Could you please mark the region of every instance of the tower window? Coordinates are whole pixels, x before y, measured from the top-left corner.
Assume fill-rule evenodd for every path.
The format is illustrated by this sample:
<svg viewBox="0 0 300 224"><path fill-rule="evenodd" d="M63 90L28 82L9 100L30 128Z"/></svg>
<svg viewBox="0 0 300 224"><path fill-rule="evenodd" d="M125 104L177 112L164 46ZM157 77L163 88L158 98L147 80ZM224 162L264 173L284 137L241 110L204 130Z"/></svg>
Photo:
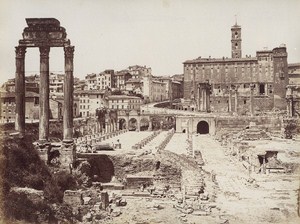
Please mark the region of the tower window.
<svg viewBox="0 0 300 224"><path fill-rule="evenodd" d="M248 101L244 100L244 104L248 103L246 102Z"/></svg>
<svg viewBox="0 0 300 224"><path fill-rule="evenodd" d="M235 43L235 47L237 50L238 46L238 43Z"/></svg>

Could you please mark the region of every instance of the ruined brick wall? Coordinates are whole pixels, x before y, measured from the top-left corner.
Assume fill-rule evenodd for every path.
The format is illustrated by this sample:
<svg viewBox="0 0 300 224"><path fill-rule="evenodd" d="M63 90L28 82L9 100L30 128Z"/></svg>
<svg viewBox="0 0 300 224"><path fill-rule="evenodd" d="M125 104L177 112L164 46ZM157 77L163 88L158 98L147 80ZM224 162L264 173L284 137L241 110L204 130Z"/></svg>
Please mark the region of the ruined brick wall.
<svg viewBox="0 0 300 224"><path fill-rule="evenodd" d="M263 129L261 130L266 130L270 132L276 132L281 130L283 123L282 124L282 119L281 117L269 116L260 116L256 117L242 116L233 116L231 117L222 117L216 118L216 128L217 132L223 129L232 130L240 129L241 130L249 126L250 122L255 122L257 127Z"/></svg>
<svg viewBox="0 0 300 224"><path fill-rule="evenodd" d="M286 94L286 87L288 84L288 72L287 55L286 48L284 47L274 48L274 60L273 58L274 64L274 107L278 109L286 109L286 102L285 98Z"/></svg>

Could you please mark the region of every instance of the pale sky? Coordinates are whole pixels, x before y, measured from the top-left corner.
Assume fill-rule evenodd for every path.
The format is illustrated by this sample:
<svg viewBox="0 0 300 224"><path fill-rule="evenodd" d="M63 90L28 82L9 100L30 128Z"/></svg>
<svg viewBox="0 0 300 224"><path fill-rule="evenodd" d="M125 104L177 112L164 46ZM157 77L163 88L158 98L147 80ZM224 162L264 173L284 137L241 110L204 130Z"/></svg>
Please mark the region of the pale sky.
<svg viewBox="0 0 300 224"><path fill-rule="evenodd" d="M58 19L63 27L65 27L69 38L75 47L74 60L74 75L82 79L87 73L98 73L106 69L121 70L133 64L152 66L152 75L170 75L183 73L183 61L200 57L231 57L231 37L230 28L235 22L236 13L238 24L242 26L242 54L255 56L255 52L264 48L273 49L283 43L287 46L289 63L300 62L300 0L193 0L71 0L0 0L0 84L15 76L15 52L14 47L18 45L18 40L22 38L22 33L26 23L25 18L41 18L50 17ZM39 52L37 48L29 48L26 53L25 64L26 74L39 74ZM64 56L62 48L50 48L50 71L59 72L64 72Z"/></svg>

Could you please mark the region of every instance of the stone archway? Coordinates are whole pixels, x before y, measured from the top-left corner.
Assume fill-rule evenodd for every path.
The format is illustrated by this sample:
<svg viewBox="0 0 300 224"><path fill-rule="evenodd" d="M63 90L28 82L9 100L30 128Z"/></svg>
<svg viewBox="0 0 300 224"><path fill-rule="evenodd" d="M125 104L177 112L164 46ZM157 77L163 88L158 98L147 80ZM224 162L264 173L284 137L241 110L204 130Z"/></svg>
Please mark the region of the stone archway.
<svg viewBox="0 0 300 224"><path fill-rule="evenodd" d="M94 181L98 181L103 183L107 183L111 181L113 176L115 175L115 171L113 162L109 156L105 155L98 155L88 160L88 161L90 165L90 170L89 175L92 179Z"/></svg>
<svg viewBox="0 0 300 224"><path fill-rule="evenodd" d="M147 118L142 118L140 122L140 129L141 131L145 131L149 129L150 122L149 121Z"/></svg>
<svg viewBox="0 0 300 224"><path fill-rule="evenodd" d="M119 119L119 130L122 130L127 128L126 125L126 120L124 118L120 118L122 119Z"/></svg>
<svg viewBox="0 0 300 224"><path fill-rule="evenodd" d="M63 139L64 143L73 143L73 87L73 64L74 46L71 46L70 40L67 38L67 34L65 28L60 26L60 22L54 18L26 18L27 27L25 27L22 35L23 39L19 40L19 45L15 47L16 57L16 74L15 78L16 98L16 113L15 128L23 137L25 133L25 58L26 48L36 47L39 48L40 54L40 72L39 95L39 140L42 144L48 141L49 133L49 120L50 116L49 93L49 55L51 47L63 47L65 55L64 97L63 114Z"/></svg>
<svg viewBox="0 0 300 224"><path fill-rule="evenodd" d="M138 126L137 119L135 118L131 118L128 123L128 129L129 131L133 131L137 130Z"/></svg>
<svg viewBox="0 0 300 224"><path fill-rule="evenodd" d="M197 133L202 134L209 134L209 124L205 121L200 121L197 125Z"/></svg>

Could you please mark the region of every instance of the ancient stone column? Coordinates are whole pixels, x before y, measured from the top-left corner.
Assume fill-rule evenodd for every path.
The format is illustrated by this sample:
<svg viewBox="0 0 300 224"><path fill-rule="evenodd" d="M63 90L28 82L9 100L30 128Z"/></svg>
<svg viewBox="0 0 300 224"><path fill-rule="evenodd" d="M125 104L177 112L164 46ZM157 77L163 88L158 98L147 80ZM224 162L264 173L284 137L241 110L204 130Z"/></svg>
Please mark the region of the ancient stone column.
<svg viewBox="0 0 300 224"><path fill-rule="evenodd" d="M50 113L49 100L49 55L50 49L51 48L48 46L38 48L40 49L40 76L39 97L40 95L39 104L39 141L43 142L48 141L49 131L49 117Z"/></svg>
<svg viewBox="0 0 300 224"><path fill-rule="evenodd" d="M210 84L207 84L206 93L206 112L210 112L210 90L211 92L210 88L211 88Z"/></svg>
<svg viewBox="0 0 300 224"><path fill-rule="evenodd" d="M228 111L231 112L232 110L232 90L230 86L229 91L228 106Z"/></svg>
<svg viewBox="0 0 300 224"><path fill-rule="evenodd" d="M198 84L197 89L197 111L200 111L201 109L201 105L200 107L201 103L201 88L200 84Z"/></svg>
<svg viewBox="0 0 300 224"><path fill-rule="evenodd" d="M253 96L254 88L255 88L254 84L250 84L250 113L252 117L254 114L254 101L253 103L254 99Z"/></svg>
<svg viewBox="0 0 300 224"><path fill-rule="evenodd" d="M205 109L205 89L203 88L201 88L201 102L202 100L201 105L200 111L204 111Z"/></svg>
<svg viewBox="0 0 300 224"><path fill-rule="evenodd" d="M19 132L21 137L23 137L25 133L25 59L26 47L22 47L18 46L19 47L15 47L16 57L16 66L15 83L15 87L16 111L15 130Z"/></svg>
<svg viewBox="0 0 300 224"><path fill-rule="evenodd" d="M287 115L290 117L294 116L293 115L293 97L290 95L289 94L286 98L287 104Z"/></svg>
<svg viewBox="0 0 300 224"><path fill-rule="evenodd" d="M73 108L73 84L74 80L73 75L73 62L74 50L74 46L66 46L65 48L64 46L65 60L65 68L64 89L64 110L63 125L64 131L63 136L63 140L65 143L69 143L73 142L73 112L72 114Z"/></svg>
<svg viewBox="0 0 300 224"><path fill-rule="evenodd" d="M237 114L238 110L238 89L236 86L234 92L235 90L235 111Z"/></svg>

